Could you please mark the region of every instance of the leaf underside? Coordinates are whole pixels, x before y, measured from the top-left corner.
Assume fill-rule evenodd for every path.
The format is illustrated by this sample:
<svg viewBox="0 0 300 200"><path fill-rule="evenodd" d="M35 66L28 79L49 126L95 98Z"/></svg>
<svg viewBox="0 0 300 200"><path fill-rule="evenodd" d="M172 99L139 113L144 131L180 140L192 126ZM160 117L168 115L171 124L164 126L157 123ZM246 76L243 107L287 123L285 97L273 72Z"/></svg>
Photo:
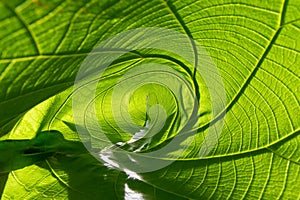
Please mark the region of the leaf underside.
<svg viewBox="0 0 300 200"><path fill-rule="evenodd" d="M42 0L0 0L0 42L2 49L0 53L0 181L1 199L201 199L300 199L300 151L298 147L300 140L300 54L300 2L296 0L253 1L239 0L189 0L185 1L175 0L106 1L94 0L75 1L57 0L50 1ZM97 119L107 133L107 138L115 144L121 141L123 150L151 152L163 147L175 138L182 127L184 118L177 114L182 102L190 101L187 94L176 100L173 93L154 83L138 88L129 100L128 109L132 119L146 134L152 123L154 132L158 130L162 133L146 140L130 140L132 134L120 131L119 122L112 110L118 108L110 102L120 97L111 90L125 74L139 65L155 64L168 66L177 72L150 68L152 77L162 79L163 75L173 74L163 81L167 84L175 85L175 77L182 76L189 85L184 91L190 89L199 93L198 100L197 120L192 128L193 132L182 144L189 144L184 153L177 156L178 152L173 152L176 158L170 165L155 171L140 174L136 177L103 164L85 149L77 133L78 128L72 116L72 106L73 84L82 63L96 45L122 31L147 27L158 27L177 31L190 37L191 47L194 40L206 50L217 67L223 82L226 95L225 107L216 116L212 115L209 92L200 74L193 76L191 67L179 56L159 50L150 51L143 49L127 53L113 62L99 82L101 86L97 91ZM224 124L216 142L205 155L199 156L203 145L210 145L214 137L207 137L209 125L216 124L224 113ZM96 148L112 146L91 133L92 140L89 145ZM124 86L124 90L135 81L133 75ZM166 126L157 128L166 114ZM160 112L159 104L166 108L166 113ZM89 130L83 123L82 130ZM138 36L133 36L131 40L138 40ZM141 130L132 128L135 133ZM171 158L161 157L165 161Z"/></svg>

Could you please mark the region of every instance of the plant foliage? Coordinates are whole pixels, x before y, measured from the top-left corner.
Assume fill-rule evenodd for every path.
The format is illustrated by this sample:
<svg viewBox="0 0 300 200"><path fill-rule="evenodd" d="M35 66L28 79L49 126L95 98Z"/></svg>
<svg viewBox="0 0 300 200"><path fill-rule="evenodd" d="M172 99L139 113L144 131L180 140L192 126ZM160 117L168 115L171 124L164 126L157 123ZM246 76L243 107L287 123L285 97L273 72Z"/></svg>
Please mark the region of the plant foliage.
<svg viewBox="0 0 300 200"><path fill-rule="evenodd" d="M299 0L248 1L244 0L150 0L123 0L86 0L78 1L56 0L0 0L0 7L0 151L0 183L1 199L210 199L300 199L300 116L300 83L300 4ZM226 95L225 107L215 115L211 111L212 104L207 86L199 73L195 75L192 68L179 56L163 51L142 49L126 53L114 61L99 80L100 86L95 100L98 120L109 139L105 141L91 133L91 139L79 137L78 129L89 132L91 128L76 122L73 117L72 100L74 82L81 65L93 49L101 42L123 31L147 27L164 28L179 32L190 37L190 46L195 41L205 49L217 67L223 82ZM184 138L169 157L159 158L168 160L177 157L170 165L157 170L144 173L123 172L97 160L97 155L91 155L86 148L89 144L95 149L115 148L106 142L122 143L121 148L126 151L149 152L162 148L175 138L184 125L185 115L179 116L180 106L193 104L187 93L176 99L175 94L155 82L144 85L136 89L128 101L128 112L138 127L146 127L149 122L153 130L160 133L154 136L149 130L150 139L130 142L131 136L130 131L139 132L136 127L128 126L124 132L119 126L122 121L122 108L110 102L123 98L122 93L114 94L111 90L125 74L140 64L151 66L151 63L170 67L158 73L159 67L149 67L151 74L138 80L128 77L129 82L119 87L124 91L136 82L152 77L163 80L168 84L172 85L183 79L188 86L181 91L194 91L199 105L196 111L197 119L190 128L183 133ZM225 116L221 131L211 138L207 136L211 124L217 124ZM203 153L203 145L210 146L210 151ZM157 104L165 108L165 112L161 112ZM167 74L173 74L173 77L163 78ZM181 147L187 151L178 153Z"/></svg>

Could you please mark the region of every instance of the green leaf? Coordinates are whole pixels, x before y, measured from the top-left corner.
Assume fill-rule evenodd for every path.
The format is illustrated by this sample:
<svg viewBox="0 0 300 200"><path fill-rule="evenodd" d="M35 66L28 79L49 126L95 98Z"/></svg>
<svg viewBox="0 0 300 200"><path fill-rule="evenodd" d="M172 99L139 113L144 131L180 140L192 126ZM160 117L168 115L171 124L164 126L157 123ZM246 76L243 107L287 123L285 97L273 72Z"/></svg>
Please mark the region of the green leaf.
<svg viewBox="0 0 300 200"><path fill-rule="evenodd" d="M120 1L116 0L70 1L63 0L45 1L1 0L0 5L0 42L2 49L0 55L0 182L3 199L39 198L74 199L281 199L299 199L300 182L300 153L298 148L300 128L300 67L300 38L300 3L296 0L275 0L271 2L238 0L186 0Z"/></svg>

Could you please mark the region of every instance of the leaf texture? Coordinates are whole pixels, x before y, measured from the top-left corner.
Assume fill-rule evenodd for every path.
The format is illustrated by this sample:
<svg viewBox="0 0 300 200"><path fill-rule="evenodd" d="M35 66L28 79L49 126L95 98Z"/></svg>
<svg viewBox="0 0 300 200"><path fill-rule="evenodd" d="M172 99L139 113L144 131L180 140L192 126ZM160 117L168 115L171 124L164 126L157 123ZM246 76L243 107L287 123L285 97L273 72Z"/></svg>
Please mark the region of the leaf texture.
<svg viewBox="0 0 300 200"><path fill-rule="evenodd" d="M201 1L196 0L110 1L91 0L77 1L56 0L52 1L0 0L0 42L2 49L0 53L0 148L4 153L1 161L0 182L3 199L135 199L300 199L300 154L298 146L300 139L300 67L300 38L300 4L298 0L250 1L243 0ZM189 54L199 59L190 64L180 55L158 49L141 49L123 54L111 63L100 79L93 79L94 70L87 70L81 81L99 81L96 98L91 100L99 112L93 113L93 105L74 111L73 107L74 86L79 69L96 46L123 31L147 27L165 28L189 36L186 42ZM110 143L121 144L114 153L116 160L123 156L122 151L135 152L147 162L157 160L173 162L163 168L148 173L122 172L112 167L107 163L102 163L87 152L82 145L80 151L76 151L79 141L99 152L101 149L114 148ZM193 73L195 63L203 67L214 63L222 80L226 97L223 108L213 114L210 90L201 73ZM33 144L38 133L55 129L63 134L63 142L57 143L42 139L44 147L51 147L51 154L38 160L25 158L22 162L26 142ZM148 79L152 83L136 89L128 100L129 115L125 117L121 106L127 90ZM181 138L176 149L169 154L148 158L145 153L154 152L175 140ZM105 138L98 136L96 124L76 123L76 112L87 119L94 114L105 133ZM183 92L179 98L173 98L178 94L156 84L154 78ZM147 132L149 139L131 140L132 134L141 131ZM196 43L205 49L212 61L201 60L202 53ZM187 105L194 105L190 93L197 98L198 108L189 112ZM188 131L184 128L192 115L197 115L197 119ZM125 76L140 65L150 66L144 70L152 74L143 76L144 69L140 68L134 71L135 75ZM107 52L92 52L96 55L107 60ZM89 135L84 139L77 134L80 128ZM10 165L9 162L20 159L21 165ZM140 36L134 35L128 41L139 41ZM120 91L115 95L113 88L120 84ZM21 141L13 144L8 149L7 141ZM137 126L128 125L128 116ZM160 38L165 37L162 32L153 36ZM163 113L157 104L161 105L167 112ZM187 111L182 116L177 113L183 110ZM144 39L145 44L155 41ZM125 41L117 47L128 45ZM210 150L203 153L203 147ZM222 131L217 129L222 123ZM153 137L152 132L160 132ZM122 86L123 77L127 78ZM156 67L163 65L168 68Z"/></svg>

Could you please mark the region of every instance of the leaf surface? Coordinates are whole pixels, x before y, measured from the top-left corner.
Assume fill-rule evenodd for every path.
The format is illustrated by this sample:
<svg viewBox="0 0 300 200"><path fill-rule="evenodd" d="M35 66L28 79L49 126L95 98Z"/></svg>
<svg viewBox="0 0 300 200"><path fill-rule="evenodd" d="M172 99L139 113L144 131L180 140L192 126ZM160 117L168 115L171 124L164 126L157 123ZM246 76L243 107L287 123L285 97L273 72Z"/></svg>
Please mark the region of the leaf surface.
<svg viewBox="0 0 300 200"><path fill-rule="evenodd" d="M1 153L1 187L3 199L23 198L94 199L130 199L134 198L159 199L299 199L300 183L300 161L298 144L300 139L300 83L299 53L300 13L298 0L276 0L271 2L235 0L195 1L158 0L148 1L80 1L72 2L63 0L43 1L1 0L0 5L0 42L2 49L0 55L0 149L12 153ZM83 89L74 90L74 82L82 64L97 45L123 31L147 27L165 28L190 36L185 42L189 49L179 49L196 59L200 68L214 63L219 73L211 79L218 80L221 76L226 97L223 108L214 113L210 90L202 73L194 73L194 67L183 56L157 49L142 49L149 43L156 43L152 38L144 39L140 49L120 55L106 70L101 78L93 79L94 69L86 69L81 80L90 84L96 80L100 82L96 91L97 97L77 111L73 109L73 97ZM129 158L130 153L124 157L122 151L133 152L146 163L158 160L162 162L173 161L168 166L155 171L133 175L102 164L86 151L79 141L98 151L115 147L111 159ZM45 139L42 146L51 148L51 153L41 157L24 157L24 152L31 145L35 145L36 138L41 132L55 130L63 134L62 142L57 143L51 139ZM96 124L78 123L75 116L81 113L86 122L94 115L105 133L105 137L99 136ZM173 142L178 138L178 146L166 154L151 154ZM135 35L121 44L106 43L111 47L125 47L132 41L139 41L141 36ZM127 90L131 95L128 101L129 116L124 115L123 105ZM201 60L202 53L195 44L202 46L213 61ZM130 90L136 83L150 80L151 84ZM167 85L174 85L174 92L157 84L156 79ZM92 52L100 58L107 58L110 52ZM84 139L77 134L79 127L88 133ZM186 128L191 116L198 116L191 127ZM192 97L197 97L198 109L194 110ZM164 38L163 32L159 32L153 38ZM119 86L119 92L114 93L114 86ZM144 69L136 66L149 66ZM151 75L142 75L146 71ZM41 152L41 145L36 149ZM178 38L178 49L181 44Z"/></svg>

